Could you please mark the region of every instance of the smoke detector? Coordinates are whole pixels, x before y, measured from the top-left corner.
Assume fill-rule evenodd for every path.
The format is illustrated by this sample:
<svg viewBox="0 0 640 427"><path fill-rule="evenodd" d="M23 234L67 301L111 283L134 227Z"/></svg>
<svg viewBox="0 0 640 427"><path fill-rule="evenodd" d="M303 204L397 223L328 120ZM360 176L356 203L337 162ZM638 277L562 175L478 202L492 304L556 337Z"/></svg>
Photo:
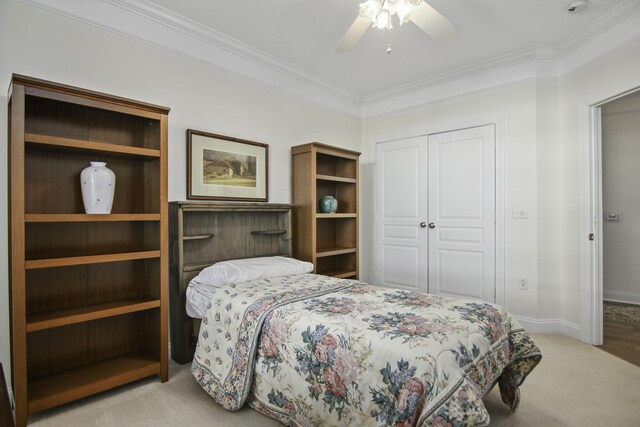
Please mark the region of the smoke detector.
<svg viewBox="0 0 640 427"><path fill-rule="evenodd" d="M579 0L581 1L576 1L570 4L567 8L567 12L571 14L579 13L580 12L586 9L588 5L586 1L585 1Z"/></svg>

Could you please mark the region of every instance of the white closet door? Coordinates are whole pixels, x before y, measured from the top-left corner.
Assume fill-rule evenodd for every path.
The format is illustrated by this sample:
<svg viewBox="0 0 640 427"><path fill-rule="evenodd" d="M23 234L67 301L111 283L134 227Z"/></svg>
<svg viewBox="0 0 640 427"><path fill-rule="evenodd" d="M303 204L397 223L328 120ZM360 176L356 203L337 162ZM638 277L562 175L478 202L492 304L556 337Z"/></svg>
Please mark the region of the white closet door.
<svg viewBox="0 0 640 427"><path fill-rule="evenodd" d="M428 175L429 221L429 263L428 268L429 292L439 294L472 298L491 302L495 301L495 133L493 125L484 126L431 135L428 138L429 171Z"/></svg>
<svg viewBox="0 0 640 427"><path fill-rule="evenodd" d="M389 286L427 292L427 230L419 224L426 222L427 206L427 138L424 136L378 144L376 154L376 205L374 219L374 283Z"/></svg>

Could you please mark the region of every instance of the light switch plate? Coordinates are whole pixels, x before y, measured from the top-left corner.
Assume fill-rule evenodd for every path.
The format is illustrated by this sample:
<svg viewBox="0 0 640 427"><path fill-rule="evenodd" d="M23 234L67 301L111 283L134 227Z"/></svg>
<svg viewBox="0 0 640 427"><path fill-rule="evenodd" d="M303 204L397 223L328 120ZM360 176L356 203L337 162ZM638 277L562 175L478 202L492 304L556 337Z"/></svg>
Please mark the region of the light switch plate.
<svg viewBox="0 0 640 427"><path fill-rule="evenodd" d="M616 211L610 211L612 212L607 212L605 216L605 221L612 222L621 222L622 219L621 216L620 212Z"/></svg>
<svg viewBox="0 0 640 427"><path fill-rule="evenodd" d="M526 209L525 208L517 207L513 207L513 219L527 219L528 217L528 213Z"/></svg>

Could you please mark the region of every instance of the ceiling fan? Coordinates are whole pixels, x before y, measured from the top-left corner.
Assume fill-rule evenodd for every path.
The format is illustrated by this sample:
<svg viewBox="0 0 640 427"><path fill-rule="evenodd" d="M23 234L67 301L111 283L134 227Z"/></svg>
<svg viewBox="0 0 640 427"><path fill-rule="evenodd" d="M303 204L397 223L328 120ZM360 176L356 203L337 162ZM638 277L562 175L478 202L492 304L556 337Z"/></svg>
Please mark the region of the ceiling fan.
<svg viewBox="0 0 640 427"><path fill-rule="evenodd" d="M401 25L406 22L411 21L434 39L441 40L453 35L458 30L450 21L423 0L366 0L360 7L359 15L349 29L336 49L337 53L350 52L371 25L381 29L393 29L391 17L396 14Z"/></svg>

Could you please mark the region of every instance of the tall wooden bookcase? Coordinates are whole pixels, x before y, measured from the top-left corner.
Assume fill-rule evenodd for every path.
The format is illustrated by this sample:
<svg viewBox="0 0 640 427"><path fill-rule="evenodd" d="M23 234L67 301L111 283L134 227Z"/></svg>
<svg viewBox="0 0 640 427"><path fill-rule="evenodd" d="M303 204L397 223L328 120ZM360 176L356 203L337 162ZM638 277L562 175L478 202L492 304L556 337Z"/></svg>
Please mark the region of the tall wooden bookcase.
<svg viewBox="0 0 640 427"><path fill-rule="evenodd" d="M292 199L294 206L293 226L294 232L293 249L294 257L314 263L316 273L343 278L358 278L358 234L359 222L358 197L359 157L361 153L315 142L291 148L292 164ZM336 213L320 213L318 209L319 199L324 196L334 196L338 202L338 209Z"/></svg>
<svg viewBox="0 0 640 427"><path fill-rule="evenodd" d="M159 374L162 381L168 380L167 357L168 248L167 157L167 108L139 102L14 74L9 95L10 296L12 356L12 380L18 426L26 425L28 415L144 377ZM85 215L81 195L79 174L91 161L104 161L117 177L112 214Z"/></svg>

